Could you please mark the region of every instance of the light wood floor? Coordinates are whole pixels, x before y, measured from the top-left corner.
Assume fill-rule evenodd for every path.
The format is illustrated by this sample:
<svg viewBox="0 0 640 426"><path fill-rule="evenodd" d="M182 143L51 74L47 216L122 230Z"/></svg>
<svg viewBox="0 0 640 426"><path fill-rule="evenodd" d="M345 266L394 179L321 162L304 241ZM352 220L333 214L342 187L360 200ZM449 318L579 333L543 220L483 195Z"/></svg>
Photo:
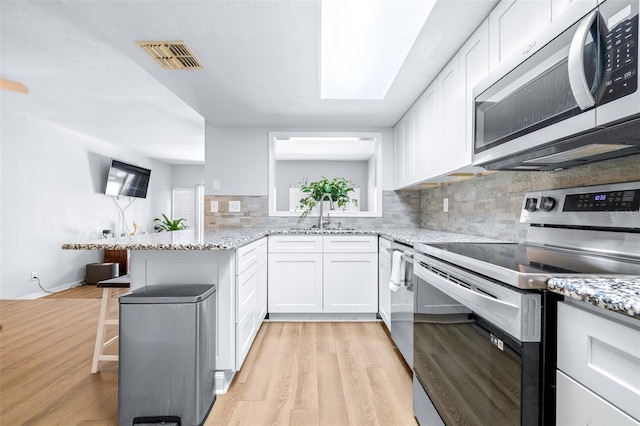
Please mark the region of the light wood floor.
<svg viewBox="0 0 640 426"><path fill-rule="evenodd" d="M399 425L416 425L412 412L411 376L381 323L289 323L265 322L262 327L241 370L236 376L227 394L219 395L205 425L358 425L362 424ZM101 363L101 373L91 375L90 371L101 292L89 285L36 300L4 300L0 302L0 425L117 425L117 363ZM113 316L117 316L117 304L113 304Z"/></svg>

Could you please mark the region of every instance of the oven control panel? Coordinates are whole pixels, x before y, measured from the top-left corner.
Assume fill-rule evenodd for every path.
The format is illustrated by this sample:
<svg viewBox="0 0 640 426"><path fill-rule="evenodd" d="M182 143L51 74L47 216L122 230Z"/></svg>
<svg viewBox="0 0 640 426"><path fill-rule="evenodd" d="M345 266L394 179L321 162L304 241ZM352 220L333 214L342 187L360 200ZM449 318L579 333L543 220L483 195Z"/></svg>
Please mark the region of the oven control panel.
<svg viewBox="0 0 640 426"><path fill-rule="evenodd" d="M595 211L608 211L612 212L629 211L638 211L640 208L640 190L628 190L624 191L615 191L597 192L567 195L564 202L563 211L568 212Z"/></svg>
<svg viewBox="0 0 640 426"><path fill-rule="evenodd" d="M526 193L522 206L520 222L543 226L586 227L631 229L640 229L640 181L581 187L554 189Z"/></svg>

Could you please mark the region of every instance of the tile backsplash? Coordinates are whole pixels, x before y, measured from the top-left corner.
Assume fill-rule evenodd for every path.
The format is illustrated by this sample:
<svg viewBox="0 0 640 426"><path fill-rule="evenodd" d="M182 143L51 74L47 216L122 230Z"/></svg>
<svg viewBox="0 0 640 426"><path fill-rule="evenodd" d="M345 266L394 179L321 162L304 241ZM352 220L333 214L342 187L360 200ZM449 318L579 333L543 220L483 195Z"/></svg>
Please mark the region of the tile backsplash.
<svg viewBox="0 0 640 426"><path fill-rule="evenodd" d="M331 219L333 224L340 222L343 227L370 228L397 228L418 227L495 238L512 241L522 241L526 235L526 226L518 223L524 194L529 191L640 180L640 154L630 157L615 159L555 172L505 171L419 191L383 191L383 216L375 218L353 218L337 217ZM205 199L205 229L260 227L283 228L312 226L317 223L317 216L301 220L297 217L269 217L268 212L268 196L220 196L208 195ZM228 213L229 200L241 201L241 213ZM209 213L210 201L219 201L220 213ZM448 198L448 213L443 212L443 201Z"/></svg>
<svg viewBox="0 0 640 426"><path fill-rule="evenodd" d="M421 191L420 204L420 227L496 238L513 241L522 241L526 235L526 226L519 223L519 219L524 195L528 191L631 181L640 180L640 154L629 157L605 161L555 172L505 171L456 183L449 184ZM443 201L448 198L448 213L443 212Z"/></svg>
<svg viewBox="0 0 640 426"><path fill-rule="evenodd" d="M269 217L267 196L222 196L206 195L205 200L205 229L260 227L282 228L299 227L309 227L319 222L317 217L308 217L301 221L299 217ZM344 227L369 228L378 228L419 227L420 192L414 191L405 192L383 191L382 209L383 213L382 217L362 217L358 218L336 217L331 218L332 226L339 222ZM229 200L241 202L241 213L228 213L228 204ZM210 201L218 201L220 212L214 213L209 212Z"/></svg>

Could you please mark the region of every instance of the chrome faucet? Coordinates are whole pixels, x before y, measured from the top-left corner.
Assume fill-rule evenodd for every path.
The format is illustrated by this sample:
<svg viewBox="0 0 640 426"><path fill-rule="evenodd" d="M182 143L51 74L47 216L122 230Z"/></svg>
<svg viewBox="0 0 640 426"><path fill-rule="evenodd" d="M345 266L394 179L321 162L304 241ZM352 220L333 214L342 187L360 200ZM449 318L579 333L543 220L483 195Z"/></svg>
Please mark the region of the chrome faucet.
<svg viewBox="0 0 640 426"><path fill-rule="evenodd" d="M326 222L323 218L324 199L325 200L328 196L328 198L330 202L330 210L334 210L335 209L334 202L330 193L324 193L319 201L320 205L319 219L319 223L318 225L319 229L323 229L324 225L330 223L329 214L327 214L327 218Z"/></svg>

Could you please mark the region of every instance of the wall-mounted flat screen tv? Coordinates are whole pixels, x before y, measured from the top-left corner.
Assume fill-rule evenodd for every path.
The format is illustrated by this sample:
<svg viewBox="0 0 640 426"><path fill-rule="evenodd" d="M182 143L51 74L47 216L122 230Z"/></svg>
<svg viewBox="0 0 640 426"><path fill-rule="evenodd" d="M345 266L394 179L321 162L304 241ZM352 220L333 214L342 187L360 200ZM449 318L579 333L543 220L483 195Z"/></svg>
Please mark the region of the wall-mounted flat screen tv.
<svg viewBox="0 0 640 426"><path fill-rule="evenodd" d="M140 198L146 198L151 170L112 159L106 185L105 194L111 196L135 197Z"/></svg>

